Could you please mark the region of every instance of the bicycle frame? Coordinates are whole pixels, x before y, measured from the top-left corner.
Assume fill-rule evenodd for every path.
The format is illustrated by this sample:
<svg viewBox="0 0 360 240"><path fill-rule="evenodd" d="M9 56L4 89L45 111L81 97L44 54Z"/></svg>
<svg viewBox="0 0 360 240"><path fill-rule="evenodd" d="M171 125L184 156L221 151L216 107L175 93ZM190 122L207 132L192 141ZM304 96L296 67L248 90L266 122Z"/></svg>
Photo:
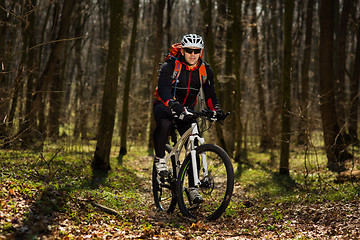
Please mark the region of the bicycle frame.
<svg viewBox="0 0 360 240"><path fill-rule="evenodd" d="M201 145L205 142L204 138L200 137L199 129L197 123L192 123L190 128L183 134L174 146L171 152L165 158L166 162L168 162L172 156L175 156L176 168L176 175L177 177L180 169L180 156L181 150L185 145L187 142L187 146L185 149L185 156L187 156L190 152L191 156L191 160L193 171L194 182L195 186L199 186L201 182L200 181L198 175L198 171L196 171L197 167L196 154L196 148L197 146L195 145L196 139ZM205 153L202 158L203 162L203 167L204 175L208 177L208 173L207 164Z"/></svg>

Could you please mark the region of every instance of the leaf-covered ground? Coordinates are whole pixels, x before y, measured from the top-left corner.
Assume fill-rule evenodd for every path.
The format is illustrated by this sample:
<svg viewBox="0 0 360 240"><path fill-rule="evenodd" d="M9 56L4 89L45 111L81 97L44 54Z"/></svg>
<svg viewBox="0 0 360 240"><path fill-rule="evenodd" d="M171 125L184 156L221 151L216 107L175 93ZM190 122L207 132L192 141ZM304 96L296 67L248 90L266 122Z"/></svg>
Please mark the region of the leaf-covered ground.
<svg viewBox="0 0 360 240"><path fill-rule="evenodd" d="M337 175L321 169L313 172L291 171L292 178L284 178L260 164L255 164L250 168L244 168L237 178L233 197L230 205L226 212L219 220L212 222L198 222L183 217L177 209L172 215L156 211L153 204L151 189L151 157L142 156L142 154L129 154L124 160L124 165L120 167L114 159L111 172L106 176L92 177L89 166L91 157L80 154L69 154L53 153L48 155L12 152L0 153L0 239L356 239L360 239L359 181L340 180Z"/></svg>

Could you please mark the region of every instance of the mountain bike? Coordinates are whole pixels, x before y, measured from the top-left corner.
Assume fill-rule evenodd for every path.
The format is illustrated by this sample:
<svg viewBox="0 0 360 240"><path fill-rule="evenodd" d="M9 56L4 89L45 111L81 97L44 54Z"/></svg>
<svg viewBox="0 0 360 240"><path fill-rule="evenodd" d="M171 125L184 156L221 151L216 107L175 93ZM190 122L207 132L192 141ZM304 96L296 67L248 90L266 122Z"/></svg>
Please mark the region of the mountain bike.
<svg viewBox="0 0 360 240"><path fill-rule="evenodd" d="M152 182L154 199L157 209L170 213L174 211L177 203L182 214L187 217L199 219L216 220L224 213L230 201L233 192L234 182L234 173L231 161L227 153L219 146L212 144L205 144L205 140L203 136L204 131L208 130L207 123L218 121L215 113L209 110L195 111L186 108L186 118L192 117L195 121L187 131L177 141L176 134L172 134L172 145L166 144L166 153L165 158L167 163L169 174L167 177L162 177L157 173L155 165L153 165ZM195 203L191 201L189 194L189 189L194 187L197 188L203 199L203 203Z"/></svg>

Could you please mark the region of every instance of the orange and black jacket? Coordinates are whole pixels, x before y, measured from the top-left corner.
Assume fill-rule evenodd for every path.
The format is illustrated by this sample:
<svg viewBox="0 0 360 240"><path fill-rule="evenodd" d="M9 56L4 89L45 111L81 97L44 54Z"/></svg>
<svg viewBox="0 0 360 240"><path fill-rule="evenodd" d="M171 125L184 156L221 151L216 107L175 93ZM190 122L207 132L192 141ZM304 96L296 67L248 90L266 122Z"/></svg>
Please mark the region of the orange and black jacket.
<svg viewBox="0 0 360 240"><path fill-rule="evenodd" d="M201 85L200 79L199 68L203 62L200 57L198 64L190 70L183 56L181 55L177 58L182 65L179 77L178 76L177 83L173 78L173 74L175 66L175 60L171 58L166 61L162 66L160 70L158 82L157 92L155 94L155 103L160 101L168 107L168 100L175 99L184 106L192 107L196 105L198 93L199 93ZM214 84L214 75L209 65L204 62L205 64L207 74L207 78L203 85L203 89L206 103L209 109L214 110L219 107L219 103L216 94Z"/></svg>

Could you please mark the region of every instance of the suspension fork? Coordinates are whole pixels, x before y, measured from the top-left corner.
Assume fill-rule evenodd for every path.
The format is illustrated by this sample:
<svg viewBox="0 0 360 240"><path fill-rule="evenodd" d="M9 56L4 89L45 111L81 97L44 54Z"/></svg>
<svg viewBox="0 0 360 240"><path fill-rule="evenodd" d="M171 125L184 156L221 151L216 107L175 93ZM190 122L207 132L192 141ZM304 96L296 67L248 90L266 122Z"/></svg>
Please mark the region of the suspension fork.
<svg viewBox="0 0 360 240"><path fill-rule="evenodd" d="M191 158L191 162L193 171L194 186L199 186L201 182L200 182L198 174L197 160L196 157L196 148L197 146L195 145L196 139L201 145L205 142L204 138L200 137L199 135L198 126L196 123L192 123L192 132L190 136L189 137L188 149L190 149ZM203 169L205 176L207 176L207 168L206 155L202 153Z"/></svg>

